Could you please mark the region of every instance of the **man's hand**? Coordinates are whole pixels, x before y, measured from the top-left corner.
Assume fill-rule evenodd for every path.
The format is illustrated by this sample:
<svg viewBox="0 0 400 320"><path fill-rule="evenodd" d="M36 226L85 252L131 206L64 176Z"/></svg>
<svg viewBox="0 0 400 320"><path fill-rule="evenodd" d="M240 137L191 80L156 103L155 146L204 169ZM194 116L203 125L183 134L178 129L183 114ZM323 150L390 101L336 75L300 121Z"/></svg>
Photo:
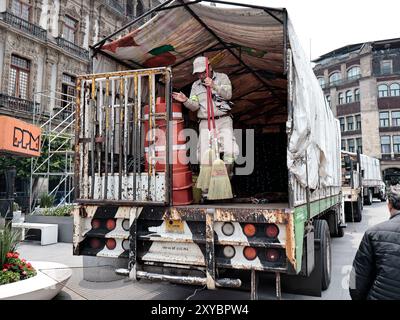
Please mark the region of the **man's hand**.
<svg viewBox="0 0 400 320"><path fill-rule="evenodd" d="M185 94L181 92L177 93L178 92L173 92L172 95L173 99L174 99L179 102L184 103L188 100L188 99Z"/></svg>
<svg viewBox="0 0 400 320"><path fill-rule="evenodd" d="M214 84L213 80L211 78L207 77L206 79L205 77L203 84L204 82L204 85L208 87L213 88Z"/></svg>

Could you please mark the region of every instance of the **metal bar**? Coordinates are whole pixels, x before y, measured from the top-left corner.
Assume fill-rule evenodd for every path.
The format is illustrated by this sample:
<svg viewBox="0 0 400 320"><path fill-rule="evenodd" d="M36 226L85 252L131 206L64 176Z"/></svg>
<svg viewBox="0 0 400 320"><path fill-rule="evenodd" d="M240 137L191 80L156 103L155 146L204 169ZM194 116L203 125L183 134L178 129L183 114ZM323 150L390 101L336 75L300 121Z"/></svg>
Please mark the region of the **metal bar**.
<svg viewBox="0 0 400 320"><path fill-rule="evenodd" d="M134 76L134 96L133 117L133 144L132 148L133 164L133 199L135 202L136 198L136 185L137 181L136 177L137 171L138 158L137 156L139 152L138 143L138 134L137 130L138 126L139 103L138 98L138 76Z"/></svg>
<svg viewBox="0 0 400 320"><path fill-rule="evenodd" d="M151 200L151 180L153 168L153 150L154 148L153 143L154 143L153 138L153 104L152 106L153 101L152 97L153 93L152 79L153 79L152 75L149 75L148 80L148 85L149 119L148 118L149 127L148 125L149 130L147 134L149 138L148 141L148 169L147 190L147 200Z"/></svg>
<svg viewBox="0 0 400 320"><path fill-rule="evenodd" d="M82 84L81 79L77 78L76 93L77 91L76 100L75 123L75 156L74 154L75 160L75 166L74 170L75 174L74 178L75 180L75 198L78 198L80 195L80 170L81 150L79 140L80 135L81 117L80 113L81 109L81 86Z"/></svg>
<svg viewBox="0 0 400 320"><path fill-rule="evenodd" d="M257 271L253 269L251 271L251 300L258 300L258 288L259 276Z"/></svg>
<svg viewBox="0 0 400 320"><path fill-rule="evenodd" d="M278 300L281 300L282 299L281 286L281 277L279 272L277 272L276 275L276 296Z"/></svg>
<svg viewBox="0 0 400 320"><path fill-rule="evenodd" d="M92 173L91 182L91 198L94 199L95 177L95 142L96 128L96 124L94 120L93 122L95 115L95 110L96 106L95 102L96 90L96 84L94 80L95 79L92 80L91 89L90 111L90 119L92 119L91 124L92 128L91 143L91 175Z"/></svg>
<svg viewBox="0 0 400 320"><path fill-rule="evenodd" d="M206 265L207 285L207 289L214 290L216 286L215 280L216 278L215 252L214 239L214 209L207 210L206 219Z"/></svg>
<svg viewBox="0 0 400 320"><path fill-rule="evenodd" d="M111 142L110 140L111 148L111 175L115 174L114 173L114 160L115 140L115 127L116 129L115 122L115 82L113 79L111 82Z"/></svg>
<svg viewBox="0 0 400 320"><path fill-rule="evenodd" d="M119 84L120 84L119 89L119 109L118 107L119 113L119 131L118 144L119 148L118 163L118 199L121 200L122 198L122 170L123 142L123 136L124 132L123 128L124 114L122 109L123 103L123 90L124 86L123 82L123 78L121 77Z"/></svg>
<svg viewBox="0 0 400 320"><path fill-rule="evenodd" d="M129 98L128 93L128 82L126 79L124 82L124 107L125 111L124 122L124 149L123 147L124 153L124 163L123 165L125 186L127 186L128 181L127 183L128 175L128 164L129 142L129 117L128 102ZM124 191L126 192L125 198L127 199L128 193L127 187Z"/></svg>
<svg viewBox="0 0 400 320"><path fill-rule="evenodd" d="M130 200L111 200L83 199L78 199L75 201L79 204L100 205L98 206L107 205L111 205L128 206L132 207L132 205L133 205L141 207L149 206L149 202L145 202L141 201L133 202ZM163 202L151 202L151 206L160 207L165 207L165 203Z"/></svg>
<svg viewBox="0 0 400 320"><path fill-rule="evenodd" d="M277 21L281 23L282 25L284 22L274 14L272 13L270 9L265 9L267 8L263 9L265 13L266 12L267 13Z"/></svg>
<svg viewBox="0 0 400 320"><path fill-rule="evenodd" d="M99 102L97 108L99 120L98 118L99 125L98 128L98 134L99 140L95 142L97 142L96 147L97 145L98 163L99 183L102 184L102 170L101 172L102 156L101 154L102 150L102 142L104 137L103 132L103 102L103 84L104 83L100 82L99 89L99 95L97 101ZM100 191L99 196L101 196L101 188L102 190L101 186L99 189Z"/></svg>
<svg viewBox="0 0 400 320"><path fill-rule="evenodd" d="M139 181L139 188L142 195L142 174L141 163L142 155L144 158L144 154L141 153L144 152L143 143L145 142L143 141L142 128L142 88L141 84L142 82L142 78L139 74L138 77L138 98L137 96L138 102L138 125L139 139L138 143L139 147L138 154L138 161Z"/></svg>
<svg viewBox="0 0 400 320"><path fill-rule="evenodd" d="M106 89L105 96L106 100L105 107L106 107L105 112L105 163L104 167L105 169L104 182L103 199L107 199L108 195L107 196L108 190L108 174L109 148L109 114L110 104L109 85L109 81L107 78L106 83Z"/></svg>
<svg viewBox="0 0 400 320"><path fill-rule="evenodd" d="M92 49L96 51L96 49L100 46L104 45L106 41L112 38L117 35L121 32L133 25L140 20L145 17L152 14L152 13L161 8L172 2L174 0L168 0L163 3L144 13L132 21L123 26L119 29L107 37L90 47Z"/></svg>
<svg viewBox="0 0 400 320"><path fill-rule="evenodd" d="M160 281L165 281L179 284L196 285L203 286L207 284L207 279L205 278L185 276L173 276L161 274L150 273L141 271L137 271L136 276L140 279L145 279L153 281L157 280ZM228 288L240 288L242 284L241 279L218 279L216 282L216 287L223 288L223 287Z"/></svg>
<svg viewBox="0 0 400 320"><path fill-rule="evenodd" d="M248 70L252 74L261 82L262 82L271 93L276 96L277 99L280 99L271 88L267 82L261 77L250 67L225 43L208 25L204 23L200 17L189 7L185 5L186 10L216 39ZM184 1L182 0L178 0L182 3L184 3Z"/></svg>
<svg viewBox="0 0 400 320"><path fill-rule="evenodd" d="M173 148L171 148L173 141L172 137L173 131L173 125L172 94L172 87L171 70L165 75L165 90L166 112L166 142L166 165L165 188L166 193L165 196L165 200L167 205L172 205L173 203Z"/></svg>

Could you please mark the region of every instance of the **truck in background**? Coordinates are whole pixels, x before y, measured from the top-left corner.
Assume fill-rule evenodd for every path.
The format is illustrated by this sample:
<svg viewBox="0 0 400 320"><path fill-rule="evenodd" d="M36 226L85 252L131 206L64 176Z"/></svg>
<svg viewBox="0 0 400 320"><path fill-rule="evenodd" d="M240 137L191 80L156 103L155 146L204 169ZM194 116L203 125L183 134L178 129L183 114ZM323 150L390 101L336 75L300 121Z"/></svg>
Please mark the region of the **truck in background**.
<svg viewBox="0 0 400 320"><path fill-rule="evenodd" d="M126 269L117 270L133 280L143 279L205 286L212 290L222 287L240 288L246 279L251 282L251 298L256 299L259 273L275 274L278 298L281 292L281 274L300 284L291 286L298 289L302 287L317 295L329 287L332 267L331 236L343 236L344 221L340 168L340 128L329 107L308 61L299 44L285 9L276 9L240 4L245 9L235 10L178 1L167 1L147 13L160 13L132 33L108 43L106 39L95 46L97 65L105 65L104 60L118 62L113 72L101 71L78 77L77 88L75 175L77 207L74 212L74 254L127 259ZM224 57L212 66L229 74L234 88L233 100L237 104L232 108L234 127L254 130L254 170L247 175L235 176L233 183L238 196L230 202L176 205L174 186L178 175L169 156L179 151L173 146L175 127L167 128L167 139L154 150L155 140L143 141L144 137L159 123L182 122L182 111L172 102L171 88L190 94L192 62L197 55L206 55L211 59L220 54ZM159 150L157 158L164 157L164 165L158 169L154 161L147 161L151 152ZM196 41L185 41L196 33ZM156 96L156 85L162 87Z"/></svg>
<svg viewBox="0 0 400 320"><path fill-rule="evenodd" d="M344 204L344 209L346 217L346 221L353 222L360 222L362 219L362 215L363 205L371 205L374 197L379 199L382 201L386 201L385 185L382 179L380 169L380 162L378 159L362 154L343 151L341 152L342 166L342 189Z"/></svg>

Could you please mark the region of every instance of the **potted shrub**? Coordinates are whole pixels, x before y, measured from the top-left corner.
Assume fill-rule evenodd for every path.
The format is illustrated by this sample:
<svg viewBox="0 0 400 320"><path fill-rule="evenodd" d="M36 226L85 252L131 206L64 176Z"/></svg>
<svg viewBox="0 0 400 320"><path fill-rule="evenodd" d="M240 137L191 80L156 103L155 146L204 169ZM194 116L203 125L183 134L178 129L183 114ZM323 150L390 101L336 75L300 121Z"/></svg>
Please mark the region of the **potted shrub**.
<svg viewBox="0 0 400 320"><path fill-rule="evenodd" d="M30 263L23 259L21 259L18 252L16 252L16 248L20 238L20 232L15 230L11 230L7 227L0 231L0 286L28 279L35 276L37 274L35 270Z"/></svg>
<svg viewBox="0 0 400 320"><path fill-rule="evenodd" d="M45 207L40 209L37 213L27 216L24 221L32 223L57 224L58 226L58 242L72 243L73 235L73 222L72 211L74 207L73 205L66 205L58 207ZM32 230L27 234L31 239L35 234L36 230Z"/></svg>

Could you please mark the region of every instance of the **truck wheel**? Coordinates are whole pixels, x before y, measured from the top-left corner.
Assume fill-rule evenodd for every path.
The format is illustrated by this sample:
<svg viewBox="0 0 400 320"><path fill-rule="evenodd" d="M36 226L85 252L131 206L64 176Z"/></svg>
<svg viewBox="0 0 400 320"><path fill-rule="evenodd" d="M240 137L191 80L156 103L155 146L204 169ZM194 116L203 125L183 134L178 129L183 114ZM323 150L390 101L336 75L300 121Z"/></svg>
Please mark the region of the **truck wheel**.
<svg viewBox="0 0 400 320"><path fill-rule="evenodd" d="M357 202L358 203L353 203L354 221L354 222L358 222L357 223L362 221L362 200L359 198Z"/></svg>
<svg viewBox="0 0 400 320"><path fill-rule="evenodd" d="M331 242L329 230L329 226L325 220L314 220L314 235L315 239L320 239L321 255L321 275L322 273L321 280L322 290L328 289L331 279L331 269L332 265L331 256Z"/></svg>
<svg viewBox="0 0 400 320"><path fill-rule="evenodd" d="M330 232L331 237L343 237L344 233L343 228L340 227L339 224L338 214L336 210L340 210L338 209L334 210L332 210L328 216L328 220L327 220L330 231Z"/></svg>
<svg viewBox="0 0 400 320"><path fill-rule="evenodd" d="M373 194L371 189L368 189L368 191L367 195L364 199L364 204L367 205L371 205L373 200Z"/></svg>

